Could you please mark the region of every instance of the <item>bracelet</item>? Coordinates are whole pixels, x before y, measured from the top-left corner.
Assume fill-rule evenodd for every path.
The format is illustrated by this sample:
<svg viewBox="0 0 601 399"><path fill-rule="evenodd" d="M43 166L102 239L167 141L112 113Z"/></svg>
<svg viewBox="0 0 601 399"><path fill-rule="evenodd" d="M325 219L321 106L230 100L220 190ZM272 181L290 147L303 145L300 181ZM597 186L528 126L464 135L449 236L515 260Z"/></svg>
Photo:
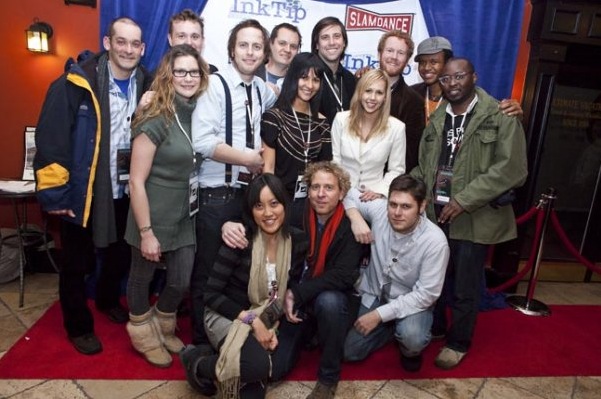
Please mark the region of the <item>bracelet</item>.
<svg viewBox="0 0 601 399"><path fill-rule="evenodd" d="M139 233L141 234L151 230L152 228L152 226L150 225L146 226L145 226L139 229Z"/></svg>
<svg viewBox="0 0 601 399"><path fill-rule="evenodd" d="M251 325L256 317L257 317L255 313L251 311L250 311L246 313L246 314L242 319L241 321L246 324Z"/></svg>

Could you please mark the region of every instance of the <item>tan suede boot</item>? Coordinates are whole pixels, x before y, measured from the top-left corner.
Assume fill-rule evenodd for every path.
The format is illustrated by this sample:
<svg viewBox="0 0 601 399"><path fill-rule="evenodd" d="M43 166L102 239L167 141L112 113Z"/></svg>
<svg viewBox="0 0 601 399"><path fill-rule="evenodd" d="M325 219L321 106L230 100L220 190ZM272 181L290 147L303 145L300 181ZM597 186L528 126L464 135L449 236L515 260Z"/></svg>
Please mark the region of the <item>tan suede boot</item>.
<svg viewBox="0 0 601 399"><path fill-rule="evenodd" d="M155 305L154 309L153 321L161 336L162 341L165 347L169 352L177 354L185 347L182 341L175 335L176 323L176 313L164 313L158 310Z"/></svg>
<svg viewBox="0 0 601 399"><path fill-rule="evenodd" d="M152 321L153 310L151 308L147 313L138 316L130 314L130 320L127 324L126 328L131 340L133 347L145 357L148 362L155 366L163 368L169 367L172 363L172 357L163 345L160 339L158 331L155 325Z"/></svg>

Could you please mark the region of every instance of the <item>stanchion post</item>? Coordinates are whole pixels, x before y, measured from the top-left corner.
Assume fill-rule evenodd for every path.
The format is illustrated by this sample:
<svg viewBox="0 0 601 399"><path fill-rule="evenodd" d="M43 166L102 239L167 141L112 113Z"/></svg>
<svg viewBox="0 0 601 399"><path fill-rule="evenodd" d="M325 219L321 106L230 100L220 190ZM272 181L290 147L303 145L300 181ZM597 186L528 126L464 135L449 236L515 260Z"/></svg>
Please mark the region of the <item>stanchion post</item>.
<svg viewBox="0 0 601 399"><path fill-rule="evenodd" d="M538 316L548 316L551 312L548 306L542 302L533 298L540 266L542 259L545 240L545 235L556 195L556 190L553 188L548 188L546 193L541 195L541 202L545 208L545 213L540 236L535 238L537 241L532 244L537 246L535 263L530 276L526 293L526 296L513 295L506 298L506 303L513 308L527 315Z"/></svg>

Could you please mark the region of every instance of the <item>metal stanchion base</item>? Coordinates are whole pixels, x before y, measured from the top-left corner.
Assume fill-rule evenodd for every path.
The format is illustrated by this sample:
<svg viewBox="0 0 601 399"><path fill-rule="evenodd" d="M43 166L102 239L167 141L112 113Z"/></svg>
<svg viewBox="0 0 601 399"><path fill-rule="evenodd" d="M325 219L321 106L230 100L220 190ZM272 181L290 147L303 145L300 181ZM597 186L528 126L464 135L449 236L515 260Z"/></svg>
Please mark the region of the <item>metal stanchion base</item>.
<svg viewBox="0 0 601 399"><path fill-rule="evenodd" d="M513 295L506 298L506 303L516 310L517 310L527 315L534 316L549 316L551 312L548 306L542 302L535 299L529 299L524 296Z"/></svg>

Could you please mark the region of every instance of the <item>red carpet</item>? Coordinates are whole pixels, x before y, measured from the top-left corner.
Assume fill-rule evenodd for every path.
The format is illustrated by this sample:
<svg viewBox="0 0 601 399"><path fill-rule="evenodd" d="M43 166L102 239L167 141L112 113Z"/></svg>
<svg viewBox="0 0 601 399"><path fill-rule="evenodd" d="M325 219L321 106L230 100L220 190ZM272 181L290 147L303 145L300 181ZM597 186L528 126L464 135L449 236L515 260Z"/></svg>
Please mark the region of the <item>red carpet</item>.
<svg viewBox="0 0 601 399"><path fill-rule="evenodd" d="M546 318L526 316L512 309L498 310L480 314L472 349L458 369L447 371L439 370L433 365L433 361L442 343L436 342L426 349L423 368L420 372L409 374L400 369L397 349L391 345L379 351L362 363L343 365L342 377L346 380L368 380L444 378L548 376L601 376L601 306L552 306L552 315ZM62 325L58 302L24 335L0 361L0 378L55 379L134 379L169 380L184 379L184 373L176 356L170 369L158 369L147 364L132 348L123 325L112 324L103 316L95 314L96 330L104 345L104 350L101 354L89 357L78 354L67 341ZM315 380L319 351L303 352L300 363L289 378L293 380ZM189 342L189 325L187 317L179 320L184 342Z"/></svg>

